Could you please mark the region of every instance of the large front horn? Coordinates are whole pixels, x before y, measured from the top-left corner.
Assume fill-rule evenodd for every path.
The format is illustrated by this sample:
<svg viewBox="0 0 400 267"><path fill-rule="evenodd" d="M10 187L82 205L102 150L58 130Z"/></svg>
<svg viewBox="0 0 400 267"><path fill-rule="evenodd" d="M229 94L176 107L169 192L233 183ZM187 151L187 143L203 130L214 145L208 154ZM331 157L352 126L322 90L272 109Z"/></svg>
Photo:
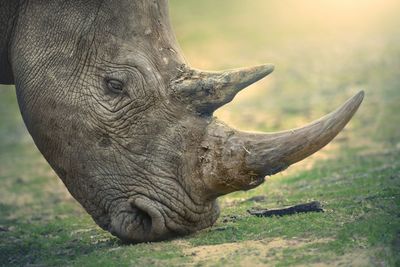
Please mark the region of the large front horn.
<svg viewBox="0 0 400 267"><path fill-rule="evenodd" d="M341 131L357 110L363 99L365 93L361 91L350 99L335 111L324 117L311 123L304 127L283 132L262 134L258 133L249 133L237 131L217 121L213 121L208 128L206 137L202 144L203 154L201 158L203 165L203 175L207 185L213 196L225 194L233 191L250 189L262 183L266 175L273 175L285 169L289 166L311 155L326 145Z"/></svg>

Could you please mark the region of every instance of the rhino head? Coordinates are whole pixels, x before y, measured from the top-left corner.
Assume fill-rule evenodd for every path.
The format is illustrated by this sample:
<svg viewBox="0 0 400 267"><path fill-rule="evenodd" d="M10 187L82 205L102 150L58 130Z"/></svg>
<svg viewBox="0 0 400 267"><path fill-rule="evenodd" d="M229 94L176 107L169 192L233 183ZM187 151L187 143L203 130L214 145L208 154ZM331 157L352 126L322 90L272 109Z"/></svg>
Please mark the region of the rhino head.
<svg viewBox="0 0 400 267"><path fill-rule="evenodd" d="M0 83L16 83L18 100L25 123L37 146L71 193L81 204L99 226L126 241L133 242L153 241L190 233L210 226L216 221L219 211L216 198L231 192L251 189L263 183L265 177L279 172L319 150L337 135L355 113L363 98L363 92L359 93L334 112L302 128L276 133L248 133L235 130L213 117L213 112L233 99L238 92L272 72L273 66L269 65L219 72L206 72L189 67L182 55L171 28L166 0L153 1L143 0L115 0L105 1L75 0L73 4L59 0L18 1L6 0L1 11L0 66Z"/></svg>

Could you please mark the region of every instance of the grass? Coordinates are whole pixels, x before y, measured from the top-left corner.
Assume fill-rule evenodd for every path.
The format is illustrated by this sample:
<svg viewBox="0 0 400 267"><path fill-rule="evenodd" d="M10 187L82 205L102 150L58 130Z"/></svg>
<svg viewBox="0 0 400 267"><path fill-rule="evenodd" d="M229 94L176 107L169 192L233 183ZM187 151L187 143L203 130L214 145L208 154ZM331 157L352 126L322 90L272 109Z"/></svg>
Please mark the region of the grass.
<svg viewBox="0 0 400 267"><path fill-rule="evenodd" d="M1 86L0 94L0 266L21 266L25 265L46 266L168 266L175 265L224 266L257 265L290 266L295 265L400 266L400 130L400 79L400 49L399 18L394 11L400 5L394 1L359 1L355 4L347 4L343 1L322 1L318 4L308 0L298 4L294 1L267 1L255 0L245 5L240 1L183 1L171 0L172 14L178 38L189 62L199 68L218 69L263 63L269 60L277 65L276 72L264 81L242 92L233 102L219 111L217 116L240 129L267 131L280 130L300 126L334 109L349 96L363 88L366 92L366 98L361 108L344 132L322 151L285 172L269 178L265 184L251 191L234 193L220 199L222 215L214 226L189 236L163 242L127 246L97 227L76 201L72 198L37 150L23 125L16 102L14 88ZM246 210L255 206L270 208L319 199L327 212L268 218L259 218L248 215ZM260 195L267 196L263 202L245 201L251 197Z"/></svg>

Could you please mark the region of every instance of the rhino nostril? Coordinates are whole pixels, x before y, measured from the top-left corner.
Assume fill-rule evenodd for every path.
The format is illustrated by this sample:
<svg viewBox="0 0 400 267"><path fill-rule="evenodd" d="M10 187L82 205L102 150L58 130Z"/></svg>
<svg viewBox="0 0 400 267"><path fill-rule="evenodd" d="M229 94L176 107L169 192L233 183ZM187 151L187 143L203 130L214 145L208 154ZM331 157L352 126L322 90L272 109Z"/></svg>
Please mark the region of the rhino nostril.
<svg viewBox="0 0 400 267"><path fill-rule="evenodd" d="M152 219L151 217L146 211L131 204L132 206L134 217L134 221L143 228L143 232L150 232L152 227Z"/></svg>
<svg viewBox="0 0 400 267"><path fill-rule="evenodd" d="M112 234L127 242L139 242L154 241L164 239L167 237L169 232L165 225L165 221L163 216L160 211L160 204L143 196L131 200L122 204L112 218L109 230Z"/></svg>
<svg viewBox="0 0 400 267"><path fill-rule="evenodd" d="M148 222L151 229L150 231L151 231L150 235L155 236L157 236L156 240L160 236L164 236L167 231L164 218L160 211L161 207L158 206L156 202L144 197L140 197L133 200L132 200L131 204L143 213L145 213L149 218Z"/></svg>

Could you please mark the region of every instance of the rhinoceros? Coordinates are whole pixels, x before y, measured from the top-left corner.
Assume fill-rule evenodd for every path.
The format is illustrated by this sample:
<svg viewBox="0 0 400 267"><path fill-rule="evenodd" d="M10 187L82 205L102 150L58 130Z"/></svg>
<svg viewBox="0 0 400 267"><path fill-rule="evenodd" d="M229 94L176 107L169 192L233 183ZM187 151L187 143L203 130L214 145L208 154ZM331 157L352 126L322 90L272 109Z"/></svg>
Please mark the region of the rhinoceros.
<svg viewBox="0 0 400 267"><path fill-rule="evenodd" d="M214 117L214 111L231 101L239 91L270 74L274 67L269 64L246 68L216 72L203 71L190 67L185 60L178 45L170 24L167 0L1 0L0 15L0 84L15 84L20 110L27 128L38 148L73 196L100 227L127 242L139 242L156 241L187 234L213 225L219 214L217 197L236 191L252 189L262 184L266 177L277 173L321 149L339 133L355 113L362 101L364 93L359 92L334 112L304 127L276 133L249 133L233 129Z"/></svg>

